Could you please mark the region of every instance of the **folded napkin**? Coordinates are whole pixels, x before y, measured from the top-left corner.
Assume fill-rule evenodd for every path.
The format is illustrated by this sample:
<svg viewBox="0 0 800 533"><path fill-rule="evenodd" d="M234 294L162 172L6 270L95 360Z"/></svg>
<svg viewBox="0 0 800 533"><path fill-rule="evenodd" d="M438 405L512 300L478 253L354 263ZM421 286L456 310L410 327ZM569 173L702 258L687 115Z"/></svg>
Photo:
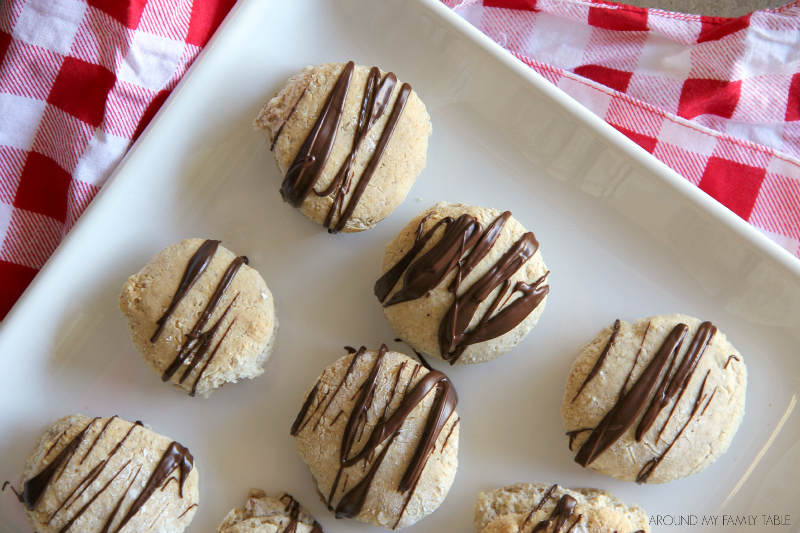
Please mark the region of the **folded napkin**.
<svg viewBox="0 0 800 533"><path fill-rule="evenodd" d="M800 2L734 19L698 17L594 1L549 0L442 0L445 4L598 115L798 257L800 250L800 77L797 73L800 45ZM5 0L0 3L0 318L4 317L170 93L231 8L236 0Z"/></svg>
<svg viewBox="0 0 800 533"><path fill-rule="evenodd" d="M230 10L236 0L5 0L0 3L0 319L4 317L144 129Z"/></svg>
<svg viewBox="0 0 800 533"><path fill-rule="evenodd" d="M594 0L441 0L446 5L552 83L794 255L800 257L800 33L800 1L795 1L780 9L759 11L735 19L679 14Z"/></svg>

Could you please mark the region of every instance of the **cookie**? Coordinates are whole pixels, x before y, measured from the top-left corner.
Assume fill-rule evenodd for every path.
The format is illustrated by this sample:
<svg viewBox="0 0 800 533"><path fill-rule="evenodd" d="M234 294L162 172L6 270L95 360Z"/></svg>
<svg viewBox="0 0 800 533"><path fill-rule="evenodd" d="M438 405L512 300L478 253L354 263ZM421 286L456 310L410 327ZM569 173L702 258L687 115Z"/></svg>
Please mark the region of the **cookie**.
<svg viewBox="0 0 800 533"><path fill-rule="evenodd" d="M352 61L348 63L332 63L306 68L290 79L285 87L265 105L253 123L256 128L266 133L283 179L280 191L284 200L302 211L307 217L334 232L356 232L370 229L387 216L404 200L415 180L425 167L428 141L432 128L426 108L409 84L400 82L393 73L386 73L375 67L356 66Z"/></svg>
<svg viewBox="0 0 800 533"><path fill-rule="evenodd" d="M574 364L567 380L561 414L569 439L569 448L576 453L575 462L621 480L642 483L663 483L702 471L726 451L743 418L747 372L742 356L713 324L688 316L675 314L649 317L630 324L619 320L602 330L594 340L586 345Z"/></svg>
<svg viewBox="0 0 800 533"><path fill-rule="evenodd" d="M126 281L119 299L119 307L128 320L128 328L135 345L146 364L165 380L193 396L197 394L207 397L219 386L245 378L253 378L263 373L263 367L272 351L278 324L274 299L259 273L247 265L247 257L238 257L214 240L188 239L157 254L146 266Z"/></svg>
<svg viewBox="0 0 800 533"><path fill-rule="evenodd" d="M650 533L647 514L636 505L629 506L608 492L592 489L567 489L554 485L520 483L490 492L480 494L474 510L474 528L479 533L529 533L533 532L608 533Z"/></svg>
<svg viewBox="0 0 800 533"><path fill-rule="evenodd" d="M490 361L509 351L521 341L535 325L544 309L549 288L546 282L549 273L542 259L539 244L533 233L527 231L507 211L441 202L417 215L386 248L382 263L381 276L375 285L374 292L383 306L383 311L398 336L417 351L433 355L453 364L466 364Z"/></svg>
<svg viewBox="0 0 800 533"><path fill-rule="evenodd" d="M405 355L389 351L384 344L378 352L363 348L340 359L326 369L307 394L291 430L300 456L309 467L321 495L338 518L352 518L390 529L397 529L411 525L436 509L444 499L455 477L460 419L455 410L458 395L446 375L437 371L429 371Z"/></svg>
<svg viewBox="0 0 800 533"><path fill-rule="evenodd" d="M218 528L217 533L323 533L322 529L311 514L304 508L291 496L283 492L277 497L267 497L263 491L258 489L249 489L244 507L231 510Z"/></svg>
<svg viewBox="0 0 800 533"><path fill-rule="evenodd" d="M133 424L115 416L107 418L89 418L81 414L61 418L50 427L26 462L18 495L35 533L79 532L84 533L157 533L179 533L190 523L198 507L198 472L191 453L183 446L142 426L140 422Z"/></svg>

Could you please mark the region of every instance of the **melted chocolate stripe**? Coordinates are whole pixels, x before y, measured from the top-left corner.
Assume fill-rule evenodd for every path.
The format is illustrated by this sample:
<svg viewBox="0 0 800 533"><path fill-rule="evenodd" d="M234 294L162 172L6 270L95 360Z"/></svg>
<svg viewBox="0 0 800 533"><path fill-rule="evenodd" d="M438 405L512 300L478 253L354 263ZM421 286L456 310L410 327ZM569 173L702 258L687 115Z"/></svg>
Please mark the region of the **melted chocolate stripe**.
<svg viewBox="0 0 800 533"><path fill-rule="evenodd" d="M108 533L111 526L123 502L125 501L126 497L137 478L141 470L142 466L141 463L137 469L130 482L126 490L122 494L116 504L105 523L103 529L100 533Z"/></svg>
<svg viewBox="0 0 800 533"><path fill-rule="evenodd" d="M466 278L472 271L485 257L490 252L506 223L511 216L510 211L505 211L490 224L480 237L474 248L463 262L461 266L459 274L462 280ZM457 286L454 282L450 288L451 292L457 293Z"/></svg>
<svg viewBox="0 0 800 533"><path fill-rule="evenodd" d="M639 441L652 425L659 414L680 390L680 395L675 404L679 402L706 348L713 338L717 330L710 322L703 322L698 329L681 363L671 378L664 380L665 391L652 400L643 418L636 429L636 440Z"/></svg>
<svg viewBox="0 0 800 533"><path fill-rule="evenodd" d="M172 377L184 363L187 358L198 346L203 340L202 330L210 318L223 295L232 281L238 271L245 262L245 258L241 257L237 257L231 263L226 270L198 320L191 331L187 335L187 337L178 354L162 375L162 381L169 381Z"/></svg>
<svg viewBox="0 0 800 533"><path fill-rule="evenodd" d="M737 361L737 363L741 359L734 354L733 354L729 356L724 367L724 369L728 369L727 368L730 363L732 359Z"/></svg>
<svg viewBox="0 0 800 533"><path fill-rule="evenodd" d="M553 484L544 495L536 507L530 511L523 523L520 527L520 531L524 530L525 527L530 520L543 506L550 498L558 486L557 484Z"/></svg>
<svg viewBox="0 0 800 533"><path fill-rule="evenodd" d="M380 302L384 302L393 288L416 256L424 247L440 226L445 224L449 224L453 222L452 217L446 217L440 220L427 232L423 236L422 231L425 223L431 215L429 214L421 221L417 231L414 244L410 250L390 269L375 283L374 289L374 293L378 298Z"/></svg>
<svg viewBox="0 0 800 533"><path fill-rule="evenodd" d="M350 412L342 438L340 450L340 465L327 498L328 507L333 510L332 503L345 468L353 467L363 460L362 472L366 472L365 477L341 497L335 509L337 517L351 517L359 514L376 472L407 417L429 392L436 389L436 395L423 432L412 459L405 471L398 490L403 493L411 488L410 498L438 437L454 410L457 400L457 394L445 375L436 371L429 372L409 391L410 386L422 365L415 365L398 406L390 416L386 416L389 406L398 393L400 379L404 365L397 372L393 388L383 413L373 427L360 451L351 456L353 445L360 441L368 423L367 414L374 401L380 372L387 348L384 344L376 355L367 378L359 388L358 395ZM292 434L296 435L300 430L317 394L319 381L309 394L292 428ZM345 374L337 386L335 396L352 371L357 361L365 350L363 346L353 357ZM383 448L373 463L368 463L383 443ZM346 481L341 490L346 491Z"/></svg>
<svg viewBox="0 0 800 533"><path fill-rule="evenodd" d="M353 445L356 439L355 437L358 426L363 418L366 425L366 416L378 383L377 379L386 353L388 349L384 343L379 350L369 374L365 382L366 386L362 390L352 409L346 425L342 440L342 445L340 449L340 461L343 467L351 466L355 464L375 449L385 436L381 435L378 443L372 445L372 435L376 434L377 425L373 430L370 439L360 453L356 454L352 460L348 459Z"/></svg>
<svg viewBox="0 0 800 533"><path fill-rule="evenodd" d="M290 435L297 435L301 428L301 426L316 396L320 381L318 380L306 398L290 430Z"/></svg>
<svg viewBox="0 0 800 533"><path fill-rule="evenodd" d="M323 170L332 149L341 118L355 65L351 60L344 68L327 99L315 124L297 154L292 164L287 171L280 190L283 199L295 207L300 207L305 199L313 189Z"/></svg>
<svg viewBox="0 0 800 533"><path fill-rule="evenodd" d="M191 510L195 508L199 508L197 504L192 504L177 518L180 519L184 516Z"/></svg>
<svg viewBox="0 0 800 533"><path fill-rule="evenodd" d="M89 456L97 443L102 437L107 429L114 419L119 418L115 415L111 417L104 425L102 429L94 440L92 444L84 455L84 456L79 463L81 466Z"/></svg>
<svg viewBox="0 0 800 533"><path fill-rule="evenodd" d="M626 392L627 385L637 365L646 339L649 332L650 326L650 322L648 322L643 336L642 341L638 350L632 366L619 392L618 399L622 398Z"/></svg>
<svg viewBox="0 0 800 533"><path fill-rule="evenodd" d="M661 378L667 365L685 337L688 327L684 324L678 324L672 330L657 353L628 392L615 404L597 426L597 432L593 432L576 454L575 461L585 467L589 465L597 457L604 452L625 433L645 407L647 401L653 392ZM611 430L611 426L619 427Z"/></svg>
<svg viewBox="0 0 800 533"><path fill-rule="evenodd" d="M193 349L194 354L179 380L179 384L182 384L186 379L195 369L204 358L218 329L223 321L227 316L231 308L235 303L238 297L239 293L237 293L220 317L207 331L201 333L198 337ZM220 346L225 335L217 344L214 351L214 354ZM228 326L226 333L235 321L235 317ZM200 378L199 373L194 385Z"/></svg>
<svg viewBox="0 0 800 533"><path fill-rule="evenodd" d="M94 494L90 500L60 529L58 533L64 533L71 527L73 523L81 517L89 507L111 484L124 469L131 463L130 459L98 492ZM89 484L93 483L94 479L92 479Z"/></svg>
<svg viewBox="0 0 800 533"><path fill-rule="evenodd" d="M437 371L432 371L425 375L412 390L404 410L402 404L398 409L405 419L422 399L426 396L430 387L435 384L437 392L426 423L424 432L409 466L400 482L399 491L405 491L417 483L421 475L428 457L431 453L440 434L455 409L457 401L457 394L448 378L443 374Z"/></svg>
<svg viewBox="0 0 800 533"><path fill-rule="evenodd" d="M519 281L515 285L513 291L509 294L509 298L518 292L523 293L520 297L504 307L496 314L492 316L495 306L494 305L489 309L480 322L474 329L463 334L463 338L459 343L459 348L463 353L463 348L501 336L513 329L533 311L549 293L549 285L544 285L548 272L529 285ZM456 356L450 361L451 365L455 362ZM495 301L499 302L500 294Z"/></svg>
<svg viewBox="0 0 800 533"><path fill-rule="evenodd" d="M583 390L586 384L590 381L597 375L613 345L619 332L621 322L618 318L614 324L612 332L606 344L592 369L578 390L572 401L574 402Z"/></svg>
<svg viewBox="0 0 800 533"><path fill-rule="evenodd" d="M692 420L699 409L700 405L705 401L706 395L704 395L704 391L710 370L704 378L691 412L688 418L678 433L663 452L658 456L653 458L644 465L637 476L636 483L641 484L646 483L652 474L669 452L681 436Z"/></svg>
<svg viewBox="0 0 800 533"><path fill-rule="evenodd" d="M546 530L553 522L557 518L553 533L559 533L574 512L577 502L571 495L564 494L559 500L549 518L538 523L533 529L531 533L537 533Z"/></svg>
<svg viewBox="0 0 800 533"><path fill-rule="evenodd" d="M448 224L442 238L427 252L411 264L405 272L403 287L382 305L387 307L404 302L421 298L441 283L444 279L457 265L463 253L474 246L480 238L482 229L480 224L471 215L462 215L454 222ZM432 234L438 226L438 223L427 233Z"/></svg>
<svg viewBox="0 0 800 533"><path fill-rule="evenodd" d="M173 298L167 310L156 322L157 328L150 340L151 344L156 341L169 318L173 313L179 304L206 269L221 242L217 240L205 240L192 256L189 261Z"/></svg>
<svg viewBox="0 0 800 533"><path fill-rule="evenodd" d="M323 410L317 422L321 421L327 411L329 406L340 390L353 370L357 362L365 352L366 349L363 345L354 355L342 379L337 386ZM304 424L300 425L302 420L305 418L316 394L320 380L319 380L306 399L297 418L290 431L290 435L295 436L304 428L308 421ZM318 408L322 403L322 399L317 407Z"/></svg>
<svg viewBox="0 0 800 533"><path fill-rule="evenodd" d="M58 436L50 445L44 455L43 459L46 460L50 453L60 442L62 437L66 434L69 429L71 429L72 425L70 425L58 435Z"/></svg>
<svg viewBox="0 0 800 533"><path fill-rule="evenodd" d="M583 516L583 514L579 514L578 516L571 526L567 529L566 533L571 533L574 527L579 524Z"/></svg>
<svg viewBox="0 0 800 533"><path fill-rule="evenodd" d="M96 417L64 447L54 460L35 476L24 483L22 492L19 497L19 501L24 504L29 511L34 509L49 486L56 472L63 465L65 468L69 461L83 442L86 434L97 419Z"/></svg>
<svg viewBox="0 0 800 533"><path fill-rule="evenodd" d="M297 106L302 99L306 92L306 88L304 88L301 93L297 100L294 104L284 120L282 121L275 134L271 142L270 147L270 151L274 150L275 145L278 139L282 132L285 125L294 113Z"/></svg>
<svg viewBox="0 0 800 533"><path fill-rule="evenodd" d="M354 211L357 205L378 165L412 90L410 84L404 83L401 87L399 94L374 150L371 158L360 178L344 211L336 225L333 229L335 233L343 230Z"/></svg>
<svg viewBox="0 0 800 533"><path fill-rule="evenodd" d="M106 462L107 461L101 461L88 473L64 500L61 504L51 515L46 524L49 524L62 509L67 505L67 509L73 505L85 492L99 476ZM66 504L72 500L68 505Z"/></svg>
<svg viewBox="0 0 800 533"><path fill-rule="evenodd" d="M368 132L378 119L382 116L395 87L397 80L393 73L388 73L384 79L380 80L380 70L374 66L369 73L362 100L361 108L351 150L328 188L321 192L314 191L319 196L329 196L335 192L332 205L329 210L324 223L325 228L330 228L335 214L339 214L339 222L343 227L348 218L343 218L342 208L344 197L349 189L353 174L352 167L359 149ZM369 177L362 174L362 179L369 181ZM340 229L335 229L331 231L340 231Z"/></svg>
<svg viewBox="0 0 800 533"><path fill-rule="evenodd" d="M366 475L358 484L345 494L341 498L335 509L335 516L338 518L354 518L361 512L372 482L381 464L398 433L396 433L391 436L381 452L375 460Z"/></svg>
<svg viewBox="0 0 800 533"><path fill-rule="evenodd" d="M532 233L528 232L521 237L487 272L461 295L457 297L450 309L441 322L439 333L439 347L443 358L453 364L463 352L466 347L462 345L467 327L481 303L488 298L493 291L517 272L538 250L538 243ZM519 302L525 299L517 299L505 308L507 314L506 325L508 332L523 320L529 313L524 313L524 308ZM450 353L455 346L455 351Z"/></svg>
<svg viewBox="0 0 800 533"><path fill-rule="evenodd" d="M531 285L519 281L505 299L511 277L538 251L538 242L530 231L519 239L490 270L461 295L457 296L440 324L439 333L440 351L444 359L454 364L468 346L498 337L512 330L539 305L550 290L544 283L547 273ZM464 214L454 221L449 217L443 218L423 235L423 227L430 214L420 222L413 247L375 283L374 292L385 307L421 298L441 283L454 268L459 267L449 289L457 295L460 284L490 251L512 213L506 211L496 218L485 231L472 216ZM470 332L466 331L478 307L501 284L501 289L480 321ZM414 259L442 223L448 226L439 241L419 259ZM405 271L403 286L389 300L385 300ZM506 305L515 293L523 294ZM466 258L461 257L469 250ZM500 307L500 312L493 314Z"/></svg>
<svg viewBox="0 0 800 533"><path fill-rule="evenodd" d="M134 517L155 491L174 470L180 469L180 475L179 494L182 499L182 489L189 474L193 467L193 463L194 459L187 449L176 442L172 442L162 456L143 489L117 527L115 533L119 531Z"/></svg>
<svg viewBox="0 0 800 533"><path fill-rule="evenodd" d="M194 380L190 394L191 396L195 396L197 386L208 367L214 359L216 354L234 323L236 322L236 318L233 318L226 329L219 341L199 372ZM217 324L222 321L220 320Z"/></svg>

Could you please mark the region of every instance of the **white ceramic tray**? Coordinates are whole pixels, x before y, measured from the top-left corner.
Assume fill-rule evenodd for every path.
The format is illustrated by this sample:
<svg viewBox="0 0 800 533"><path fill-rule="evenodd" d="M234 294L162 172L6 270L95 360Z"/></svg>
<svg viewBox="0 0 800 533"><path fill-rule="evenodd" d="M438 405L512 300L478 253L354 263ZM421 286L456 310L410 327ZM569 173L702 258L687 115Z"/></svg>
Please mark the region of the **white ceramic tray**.
<svg viewBox="0 0 800 533"><path fill-rule="evenodd" d="M410 353L395 337L371 291L385 244L418 212L441 200L506 208L536 234L551 274L547 308L535 330L512 352L490 364L454 368L433 364L449 373L459 392L462 424L458 476L443 506L408 532L471 532L472 508L478 492L521 481L605 488L666 521L717 516L718 526L655 527L655 531L727 531L722 515L755 515L762 526L736 529L762 532L764 515L790 516L791 526L770 526L768 531L799 531L800 416L793 411L800 388L800 263L562 94L434 0L294 0L290 2L251 0L241 2L164 108L4 322L0 336L0 451L2 480L17 481L27 454L50 421L73 412L141 420L191 448L201 472L201 506L188 531L212 532L230 508L241 505L248 487L290 492L316 515L327 533L376 530L368 525L334 519L317 497L309 474L294 449L289 430L306 390L325 366L344 354L344 345L393 348ZM578 467L568 450L559 412L566 375L581 346L612 320L680 312L714 321L744 355L749 368L748 412L728 452L703 473L662 486L626 484ZM249 125L264 101L305 64L350 60L391 70L413 85L429 109L434 125L426 169L400 209L370 232L352 235L329 235L279 199L280 176L264 138ZM124 280L166 245L192 237L221 238L226 247L249 257L275 294L281 323L275 352L263 377L219 390L208 400L189 397L165 385L139 361L116 303ZM31 531L13 494L7 490L0 497L0 531Z"/></svg>

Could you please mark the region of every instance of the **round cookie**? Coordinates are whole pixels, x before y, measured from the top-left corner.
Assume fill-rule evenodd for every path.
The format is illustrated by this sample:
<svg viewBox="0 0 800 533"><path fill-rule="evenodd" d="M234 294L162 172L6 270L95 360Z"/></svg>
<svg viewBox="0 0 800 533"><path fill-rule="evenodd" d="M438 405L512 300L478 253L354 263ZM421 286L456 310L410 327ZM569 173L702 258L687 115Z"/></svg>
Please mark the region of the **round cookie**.
<svg viewBox="0 0 800 533"><path fill-rule="evenodd" d="M284 178L281 188L282 197L312 220L325 226L331 232L356 232L369 229L386 217L404 200L415 180L425 167L428 141L432 128L426 108L409 85L397 80L395 74L350 63L324 64L306 68L289 80L284 88L264 106L254 123L256 129L263 130L269 139L280 171Z"/></svg>
<svg viewBox="0 0 800 533"><path fill-rule="evenodd" d="M62 531L89 533L109 532L114 533L180 533L191 522L199 502L199 477L191 453L179 444L142 426L139 422L133 424L115 417L91 419L81 414L61 418L50 427L27 460L18 494L20 502L25 504L25 512L36 533L56 533Z"/></svg>
<svg viewBox="0 0 800 533"><path fill-rule="evenodd" d="M309 467L321 495L338 518L349 517L390 529L397 529L411 525L436 509L447 495L456 473L459 429L459 418L455 411L457 396L447 377L441 372L428 370L405 355L389 351L384 344L377 353L363 348L338 360L324 371L308 393L291 431L301 457Z"/></svg>
<svg viewBox="0 0 800 533"><path fill-rule="evenodd" d="M416 216L386 248L381 267L382 276L375 285L375 294L382 303L384 313L399 337L418 351L433 355L451 363L468 364L490 361L509 351L521 341L535 325L544 309L549 288L546 282L548 273L533 233L527 231L507 211L440 202Z"/></svg>
<svg viewBox="0 0 800 533"><path fill-rule="evenodd" d="M702 471L726 451L744 415L747 372L742 356L713 324L688 316L676 314L649 317L630 324L619 320L602 330L594 340L585 346L574 364L567 380L561 414L576 462L621 480L642 483L663 483Z"/></svg>
<svg viewBox="0 0 800 533"><path fill-rule="evenodd" d="M520 483L480 495L474 509L474 526L477 533L530 533L538 527L537 531L561 531L574 533L650 533L647 514L636 505L629 506L610 493L594 489L567 489L554 485Z"/></svg>
<svg viewBox="0 0 800 533"><path fill-rule="evenodd" d="M207 397L219 386L245 378L253 378L263 373L263 367L272 352L278 321L273 297L259 273L247 265L247 257L238 257L214 240L189 239L160 251L146 266L126 281L119 299L119 307L128 320L128 328L135 345L146 364L167 381L193 396L197 394Z"/></svg>
<svg viewBox="0 0 800 533"><path fill-rule="evenodd" d="M277 497L267 497L262 490L250 488L248 492L244 507L231 510L218 528L217 533L323 533L321 527L310 513L288 494L282 493Z"/></svg>

